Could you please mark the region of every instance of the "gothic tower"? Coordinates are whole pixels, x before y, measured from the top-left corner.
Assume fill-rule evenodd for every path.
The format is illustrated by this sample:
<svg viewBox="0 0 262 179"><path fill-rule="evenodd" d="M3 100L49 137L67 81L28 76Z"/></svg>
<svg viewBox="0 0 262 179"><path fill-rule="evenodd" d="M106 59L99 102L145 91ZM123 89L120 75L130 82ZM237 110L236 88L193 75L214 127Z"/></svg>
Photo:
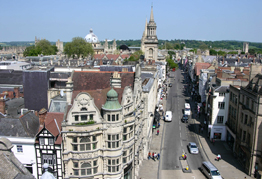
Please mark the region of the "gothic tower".
<svg viewBox="0 0 262 179"><path fill-rule="evenodd" d="M153 7L151 7L151 11L149 23L146 23L146 29L144 29L148 31L145 31L142 38L143 42L141 40L141 49L145 54L145 58L147 61L151 60L157 61L158 53L158 39L156 33L156 24L154 20L153 11Z"/></svg>

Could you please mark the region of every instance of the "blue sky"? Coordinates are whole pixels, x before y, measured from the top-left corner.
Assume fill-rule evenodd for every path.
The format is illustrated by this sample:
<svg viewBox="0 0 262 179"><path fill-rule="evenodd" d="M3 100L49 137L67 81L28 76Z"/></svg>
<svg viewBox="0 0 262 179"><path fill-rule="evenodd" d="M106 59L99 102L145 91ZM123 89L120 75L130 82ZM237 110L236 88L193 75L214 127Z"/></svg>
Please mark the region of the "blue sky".
<svg viewBox="0 0 262 179"><path fill-rule="evenodd" d="M0 9L1 13L0 18L0 42L8 41L33 41L35 37L44 38L50 41L55 41L60 40L66 42L77 36L84 37L88 34L91 27L100 40L109 39L125 40L130 39L141 39L144 30L146 18L149 20L152 2L153 4L154 16L157 27L157 33L158 39L168 40L175 39L206 40L237 40L255 42L262 42L262 0L161 0L150 0L132 0L127 1L123 0L98 0L94 1L86 0L45 0L41 1L33 0L0 0Z"/></svg>

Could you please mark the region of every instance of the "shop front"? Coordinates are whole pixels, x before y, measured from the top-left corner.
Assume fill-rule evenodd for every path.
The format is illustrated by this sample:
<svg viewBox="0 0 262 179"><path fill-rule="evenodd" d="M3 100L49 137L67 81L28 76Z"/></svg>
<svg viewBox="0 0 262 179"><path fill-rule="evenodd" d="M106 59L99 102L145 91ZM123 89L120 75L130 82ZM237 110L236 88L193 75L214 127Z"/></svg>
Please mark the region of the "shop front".
<svg viewBox="0 0 262 179"><path fill-rule="evenodd" d="M212 139L220 141L221 139L221 141L225 141L226 139L226 128L225 126L221 126L209 125L209 130L208 130L210 133L210 140Z"/></svg>

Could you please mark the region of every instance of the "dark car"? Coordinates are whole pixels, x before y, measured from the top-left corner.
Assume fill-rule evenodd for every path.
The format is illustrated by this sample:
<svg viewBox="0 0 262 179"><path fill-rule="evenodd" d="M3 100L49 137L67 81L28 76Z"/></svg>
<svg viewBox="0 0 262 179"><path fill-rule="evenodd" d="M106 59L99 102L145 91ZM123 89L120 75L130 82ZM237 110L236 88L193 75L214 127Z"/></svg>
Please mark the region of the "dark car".
<svg viewBox="0 0 262 179"><path fill-rule="evenodd" d="M169 83L169 87L172 87L172 83Z"/></svg>
<svg viewBox="0 0 262 179"><path fill-rule="evenodd" d="M183 114L182 121L182 122L187 123L188 123L188 115Z"/></svg>

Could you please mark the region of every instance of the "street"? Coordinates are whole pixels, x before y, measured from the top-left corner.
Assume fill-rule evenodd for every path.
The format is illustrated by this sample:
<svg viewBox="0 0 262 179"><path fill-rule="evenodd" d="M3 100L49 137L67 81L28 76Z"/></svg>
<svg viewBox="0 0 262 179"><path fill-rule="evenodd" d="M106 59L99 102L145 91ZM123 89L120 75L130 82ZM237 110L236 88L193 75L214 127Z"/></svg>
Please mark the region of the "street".
<svg viewBox="0 0 262 179"><path fill-rule="evenodd" d="M169 110L173 112L173 117L172 122L165 122L165 128L162 140L162 158L160 166L160 172L161 178L171 178L175 175L180 178L205 178L203 174L200 172L199 168L204 160L201 154L202 150L196 137L195 129L197 132L198 126L197 127L194 120L195 116L195 104L190 98L187 94L187 85L185 77L185 73L178 68L175 72L171 72L174 78L169 78L169 83L173 83L172 87L169 87L167 100L166 105L166 110ZM187 155L187 159L188 165L192 173L183 173L179 159L184 151ZM182 123L181 119L183 115L184 106L185 102L190 103L191 107L191 117L189 117L188 123ZM189 153L187 146L189 142L195 142L199 148L199 154L194 155Z"/></svg>

